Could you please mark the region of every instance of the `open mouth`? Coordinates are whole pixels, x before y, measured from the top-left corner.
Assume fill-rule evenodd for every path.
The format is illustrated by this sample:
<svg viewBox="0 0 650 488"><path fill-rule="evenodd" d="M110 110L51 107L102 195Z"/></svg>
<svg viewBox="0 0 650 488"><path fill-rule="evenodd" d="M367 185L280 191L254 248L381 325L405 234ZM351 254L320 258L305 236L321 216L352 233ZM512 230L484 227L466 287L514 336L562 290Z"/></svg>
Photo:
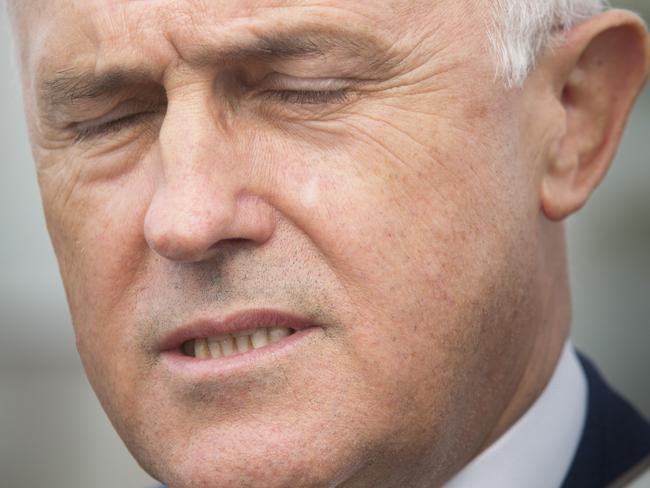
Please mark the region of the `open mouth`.
<svg viewBox="0 0 650 488"><path fill-rule="evenodd" d="M170 331L162 337L157 347L166 366L178 376L193 381L202 381L208 378L238 374L249 368L263 367L288 356L297 348L310 343L306 339L324 328L319 324L307 317L276 309L248 309L235 312L224 317L200 318L182 325Z"/></svg>
<svg viewBox="0 0 650 488"><path fill-rule="evenodd" d="M204 337L188 340L182 343L181 350L185 356L201 359L217 359L245 353L251 350L263 348L280 341L296 332L296 330L285 327L263 327L250 330L246 330L231 334L225 334L217 336Z"/></svg>

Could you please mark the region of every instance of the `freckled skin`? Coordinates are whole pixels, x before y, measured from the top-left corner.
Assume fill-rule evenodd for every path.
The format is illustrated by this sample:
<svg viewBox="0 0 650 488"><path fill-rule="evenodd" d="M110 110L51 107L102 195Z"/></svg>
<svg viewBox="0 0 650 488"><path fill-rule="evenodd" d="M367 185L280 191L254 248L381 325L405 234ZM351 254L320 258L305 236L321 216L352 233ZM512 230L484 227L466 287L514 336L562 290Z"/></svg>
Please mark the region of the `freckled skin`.
<svg viewBox="0 0 650 488"><path fill-rule="evenodd" d="M520 108L531 103L525 91L507 90L494 80L494 67L487 53L486 8L483 1L189 1L50 0L23 3L16 13L29 125L48 224L72 312L78 349L92 385L113 424L141 466L171 488L266 487L438 487L511 425L537 396L547 380L567 334L569 317L561 224L548 223L540 212L541 122L528 122ZM190 62L196 45L234 41L263 29L301 23L351 26L387 40L390 71L357 89L355 99L328 107L300 107L242 98L227 89L227 62L200 66ZM221 381L186 383L171 375L161 362L154 346L163 333L198 317L222 317L238 309L276 307L307 316L323 326L293 354ZM167 101L166 110L115 133L77 144L71 128L45 122L38 101L39 80L69 67L90 66L98 70L119 62L144 68ZM296 77L333 77L341 71L362 78L355 62L321 57L254 66ZM94 118L110 110L116 100L77 109L76 117ZM252 77L253 63L237 67Z"/></svg>

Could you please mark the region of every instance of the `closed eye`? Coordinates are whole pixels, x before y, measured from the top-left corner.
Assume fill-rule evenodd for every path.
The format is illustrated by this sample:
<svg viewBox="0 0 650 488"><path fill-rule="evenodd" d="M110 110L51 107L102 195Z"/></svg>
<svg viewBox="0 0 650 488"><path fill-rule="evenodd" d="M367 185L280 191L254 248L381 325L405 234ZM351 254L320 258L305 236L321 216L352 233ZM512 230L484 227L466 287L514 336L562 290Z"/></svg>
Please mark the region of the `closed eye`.
<svg viewBox="0 0 650 488"><path fill-rule="evenodd" d="M77 129L77 134L75 140L78 143L100 135L106 135L119 132L128 127L136 124L142 121L143 118L151 114L151 112L143 112L133 114L96 125L91 125Z"/></svg>
<svg viewBox="0 0 650 488"><path fill-rule="evenodd" d="M268 99L280 102L293 104L306 105L328 104L337 103L343 103L349 99L349 94L347 89L340 89L336 90L270 90L262 92L263 96Z"/></svg>
<svg viewBox="0 0 650 488"><path fill-rule="evenodd" d="M128 128L148 121L147 119L164 112L166 107L166 103L160 102L128 102L119 106L107 114L98 118L73 124L74 131L76 132L75 139L76 144L97 137L118 133L123 130Z"/></svg>
<svg viewBox="0 0 650 488"><path fill-rule="evenodd" d="M152 106L140 107L139 111L123 107L117 109L105 116L95 120L75 124L75 144L95 138L118 133L123 130L146 121L148 117L161 113L161 104L156 104ZM349 100L349 92L348 87L333 89L270 89L262 91L260 95L267 100L294 105L315 105L338 104L343 103Z"/></svg>
<svg viewBox="0 0 650 488"><path fill-rule="evenodd" d="M349 101L351 84L349 80L334 78L304 78L291 76L276 72L267 75L256 84L258 93L262 98L280 103L296 105L315 105L338 104Z"/></svg>

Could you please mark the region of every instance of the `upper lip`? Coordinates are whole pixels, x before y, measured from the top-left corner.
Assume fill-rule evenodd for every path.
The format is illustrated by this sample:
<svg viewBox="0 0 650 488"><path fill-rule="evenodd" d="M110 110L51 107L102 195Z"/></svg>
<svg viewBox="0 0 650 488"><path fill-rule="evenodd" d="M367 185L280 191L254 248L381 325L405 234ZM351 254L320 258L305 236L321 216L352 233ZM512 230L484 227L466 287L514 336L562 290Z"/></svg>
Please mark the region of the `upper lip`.
<svg viewBox="0 0 650 488"><path fill-rule="evenodd" d="M160 345L160 351L178 350L184 342L195 339L231 334L246 330L252 330L258 328L283 327L298 330L314 326L315 324L304 317L288 312L270 309L256 309L237 312L227 316L221 320L208 319L195 321L176 328L164 336Z"/></svg>

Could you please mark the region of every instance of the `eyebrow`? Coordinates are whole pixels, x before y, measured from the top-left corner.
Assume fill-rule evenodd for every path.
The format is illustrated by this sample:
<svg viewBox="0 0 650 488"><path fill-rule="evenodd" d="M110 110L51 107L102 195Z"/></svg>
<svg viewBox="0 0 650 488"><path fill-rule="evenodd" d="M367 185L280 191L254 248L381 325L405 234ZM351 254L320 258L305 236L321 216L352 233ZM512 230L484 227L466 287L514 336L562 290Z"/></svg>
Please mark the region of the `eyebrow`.
<svg viewBox="0 0 650 488"><path fill-rule="evenodd" d="M257 35L255 39L247 44L233 44L215 48L207 45L195 46L197 54L191 59L191 64L201 67L227 61L231 62L249 59L272 60L315 58L325 56L329 53L338 53L352 59L362 59L368 67L374 70L383 63L388 46L376 39L345 31L340 32L306 31L306 32ZM73 68L59 71L39 84L39 98L45 108L45 112L54 113L63 108L88 100L110 97L136 86L146 86L154 83L149 72L141 67L121 67L115 66L102 73L83 71Z"/></svg>
<svg viewBox="0 0 650 488"><path fill-rule="evenodd" d="M97 75L91 72L80 72L74 69L59 71L53 77L43 81L40 86L40 98L51 108L67 105L72 105L80 101L99 98L113 94L129 86L142 85L152 82L146 72L139 68L114 68Z"/></svg>

